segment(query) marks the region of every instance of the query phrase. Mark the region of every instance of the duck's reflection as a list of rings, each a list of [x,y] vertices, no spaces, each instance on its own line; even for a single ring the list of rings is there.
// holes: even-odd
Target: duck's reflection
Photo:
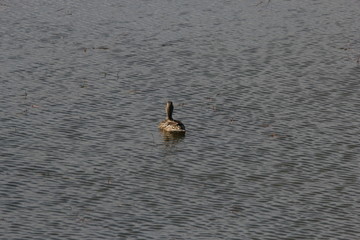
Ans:
[[[160,130],[160,132],[162,136],[163,142],[165,145],[166,146],[173,146],[183,141],[185,137],[185,132],[172,132],[164,131]]]

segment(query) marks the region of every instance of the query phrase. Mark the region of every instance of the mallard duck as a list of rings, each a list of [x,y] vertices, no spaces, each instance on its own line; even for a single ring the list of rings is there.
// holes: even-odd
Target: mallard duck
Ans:
[[[166,112],[166,119],[160,123],[158,127],[162,130],[169,132],[185,133],[185,126],[180,121],[172,119],[173,108],[174,110],[173,103],[170,101],[168,101],[165,108]]]

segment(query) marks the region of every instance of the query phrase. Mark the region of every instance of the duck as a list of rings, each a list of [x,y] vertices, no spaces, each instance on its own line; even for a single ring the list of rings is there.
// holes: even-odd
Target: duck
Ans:
[[[186,132],[184,124],[181,122],[172,118],[172,115],[174,108],[172,101],[168,101],[165,108],[166,114],[166,119],[161,122],[160,123],[158,127],[162,130],[168,132],[180,133],[184,133]]]

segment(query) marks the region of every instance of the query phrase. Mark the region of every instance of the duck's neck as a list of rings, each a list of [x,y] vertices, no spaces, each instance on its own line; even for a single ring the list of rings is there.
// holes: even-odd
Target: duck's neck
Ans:
[[[166,113],[167,115],[166,120],[173,120],[172,116],[173,110],[173,106],[172,102],[168,102],[166,106]]]

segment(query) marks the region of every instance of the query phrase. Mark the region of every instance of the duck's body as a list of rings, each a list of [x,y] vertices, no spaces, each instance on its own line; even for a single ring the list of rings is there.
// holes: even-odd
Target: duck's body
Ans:
[[[162,130],[170,132],[185,132],[185,127],[180,121],[174,120],[164,120],[159,124],[159,128]]]
[[[162,130],[169,132],[180,132],[185,133],[185,126],[180,121],[172,119],[173,108],[174,108],[172,103],[173,102],[169,101],[166,106],[166,112],[167,116],[165,120],[161,122],[160,123],[158,127]]]

